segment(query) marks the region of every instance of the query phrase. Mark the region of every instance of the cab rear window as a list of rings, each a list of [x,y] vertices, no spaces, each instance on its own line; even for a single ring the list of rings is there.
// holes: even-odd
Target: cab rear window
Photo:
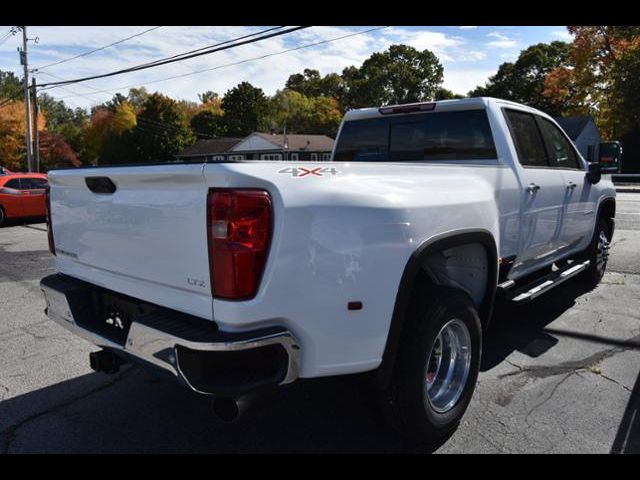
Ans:
[[[386,161],[397,162],[451,160],[481,160],[497,158],[494,142],[485,109],[448,112],[437,112],[351,121],[344,124],[340,133],[334,159],[336,161]]]

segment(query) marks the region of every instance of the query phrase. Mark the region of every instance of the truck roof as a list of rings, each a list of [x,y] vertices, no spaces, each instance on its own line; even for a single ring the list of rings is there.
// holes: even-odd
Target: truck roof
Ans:
[[[468,98],[436,101],[434,102],[424,102],[396,105],[386,105],[382,107],[374,107],[350,110],[345,114],[344,121],[360,120],[385,116],[380,110],[383,108],[388,109],[397,108],[401,110],[408,107],[432,106],[434,107],[422,111],[450,111],[480,109],[485,108],[491,102],[515,106],[529,110],[547,116],[546,114],[526,105],[506,100],[490,97],[474,97]],[[397,114],[403,115],[408,113],[399,111]],[[418,109],[415,113],[419,113]]]

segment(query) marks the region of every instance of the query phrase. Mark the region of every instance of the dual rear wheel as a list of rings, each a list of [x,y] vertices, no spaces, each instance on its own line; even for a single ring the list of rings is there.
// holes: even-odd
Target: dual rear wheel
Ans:
[[[481,324],[475,307],[468,294],[455,289],[443,287],[433,287],[425,290],[428,294],[414,300],[403,331],[403,336],[389,387],[382,394],[382,405],[386,418],[399,433],[412,440],[434,444],[442,442],[455,430],[468,406],[474,390],[480,365],[481,347]]]

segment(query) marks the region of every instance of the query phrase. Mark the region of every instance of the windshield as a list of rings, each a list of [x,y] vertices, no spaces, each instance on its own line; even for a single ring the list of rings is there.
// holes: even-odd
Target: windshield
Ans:
[[[340,133],[334,159],[336,161],[387,161],[396,162],[440,160],[473,160],[496,159],[497,155],[486,112],[485,110],[466,110],[462,111],[427,113],[349,121],[344,124]]]

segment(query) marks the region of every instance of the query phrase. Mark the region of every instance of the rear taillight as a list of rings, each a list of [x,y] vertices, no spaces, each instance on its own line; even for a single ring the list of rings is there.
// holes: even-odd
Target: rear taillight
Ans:
[[[51,215],[50,192],[50,186],[47,185],[45,192],[46,221],[47,227],[47,234],[49,247],[49,251],[54,255],[56,255],[55,250],[55,246],[52,227]]]
[[[261,190],[237,189],[214,189],[209,192],[208,198],[207,221],[211,286],[213,296],[220,298],[238,300],[250,299],[256,295],[266,262],[271,235],[273,216],[271,198],[268,192]]]

